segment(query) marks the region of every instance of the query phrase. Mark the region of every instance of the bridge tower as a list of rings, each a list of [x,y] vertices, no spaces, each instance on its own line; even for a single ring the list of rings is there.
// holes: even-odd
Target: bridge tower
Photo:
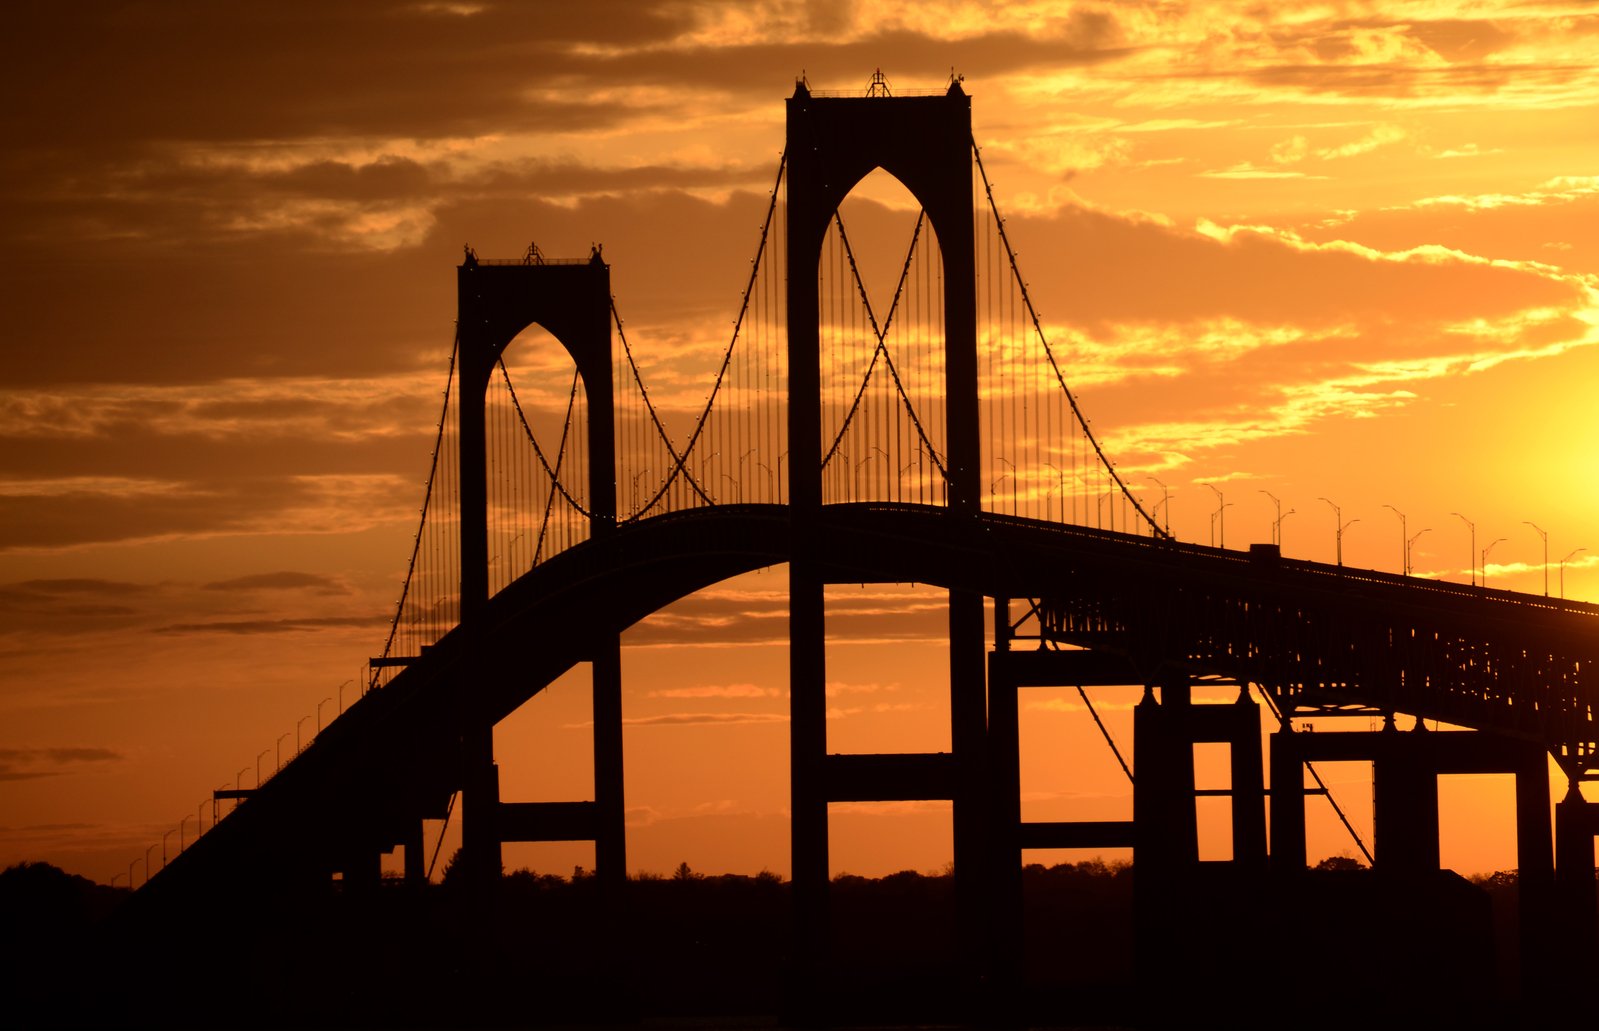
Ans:
[[[952,799],[954,807],[954,851],[959,941],[980,948],[986,728],[985,625],[982,596],[969,591],[950,591],[948,608],[952,754],[830,755],[827,750],[824,585],[827,581],[825,545],[817,530],[822,501],[822,407],[818,268],[828,228],[841,202],[861,180],[879,167],[898,179],[922,206],[936,233],[944,267],[945,411],[949,518],[976,520],[980,511],[981,491],[972,163],[971,102],[957,79],[943,95],[823,97],[812,93],[803,79],[787,102],[788,434],[792,530],[790,654],[793,895],[796,909],[796,955],[802,965],[821,956],[827,932],[828,804],[837,801]]]
[[[610,271],[597,246],[587,260],[546,260],[531,247],[527,259],[482,261],[469,249],[458,271],[460,538],[461,628],[468,635],[484,632],[483,616],[489,598],[486,442],[486,391],[495,366],[517,334],[537,323],[562,344],[574,360],[587,399],[588,483],[591,538],[600,539],[616,526],[616,468],[612,363]],[[620,636],[612,630],[595,634],[592,648],[595,797],[591,803],[501,803],[493,749],[493,727],[500,714],[465,710],[458,712],[463,793],[463,860],[474,878],[486,882],[499,877],[502,841],[595,840],[597,876],[613,885],[626,877],[622,746]],[[462,671],[467,678],[515,677],[516,670],[478,666]],[[463,699],[491,694],[460,690]],[[469,646],[466,654],[479,655],[484,650]]]

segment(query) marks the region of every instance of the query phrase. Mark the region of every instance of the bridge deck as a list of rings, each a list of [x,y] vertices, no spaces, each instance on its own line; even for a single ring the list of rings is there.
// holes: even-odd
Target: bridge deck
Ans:
[[[820,516],[829,550],[825,575],[840,582],[919,582],[1007,597],[1036,599],[1045,643],[1102,650],[1125,657],[1151,683],[1164,674],[1216,674],[1260,685],[1285,705],[1360,704],[1537,741],[1579,777],[1595,773],[1594,678],[1599,666],[1599,606],[1185,544],[993,514],[972,518],[930,505],[828,505]],[[381,689],[365,695],[259,791],[149,883],[151,892],[201,890],[211,881],[327,875],[347,853],[398,844],[418,816],[441,816],[448,796],[459,788],[462,728],[503,718],[590,653],[598,640],[693,592],[740,573],[787,561],[792,537],[788,508],[775,504],[709,507],[631,523],[553,557],[495,596],[478,625],[457,627]]]

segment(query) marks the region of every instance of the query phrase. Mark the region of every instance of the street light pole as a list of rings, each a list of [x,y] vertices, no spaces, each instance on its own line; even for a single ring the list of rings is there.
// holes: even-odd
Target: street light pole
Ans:
[[[758,453],[759,447],[752,447],[742,454],[739,458],[736,468],[737,476],[736,478],[740,486],[738,491],[739,503],[743,502],[742,482],[744,478],[744,464],[751,454]]]
[[[1565,597],[1564,590],[1564,568],[1567,562],[1579,553],[1588,550],[1584,547],[1580,547],[1575,549],[1560,560],[1560,596],[1563,601]]]
[[[278,736],[275,746],[275,771],[281,770],[282,766],[281,759],[281,744],[284,739],[291,735],[286,732]]]
[[[262,781],[260,773],[260,763],[262,758],[271,753],[272,749],[263,749],[257,756],[255,761],[256,783],[256,789],[260,788]]]
[[[1475,523],[1459,512],[1451,512],[1451,514],[1461,519],[1468,527],[1470,531],[1470,553],[1471,560],[1475,561],[1477,557],[1477,553],[1475,543]],[[1471,585],[1476,586],[1476,568],[1474,564],[1469,571],[1471,578]]]
[[[1096,528],[1104,529],[1104,517],[1105,501],[1115,495],[1116,491],[1112,489],[1106,491],[1096,499]],[[1115,507],[1110,505],[1109,529],[1114,533],[1115,527]]]
[[[898,502],[899,498],[895,494],[895,484],[888,480],[894,468],[894,459],[884,449],[874,444],[871,449],[886,460],[880,464],[886,471],[881,475],[885,482],[884,490],[887,495],[886,500]]]
[[[1491,550],[1496,544],[1507,539],[1502,537],[1496,539],[1483,548],[1481,553],[1482,569],[1482,586],[1486,586],[1487,567],[1486,563],[1487,557]]]
[[[1341,551],[1341,541],[1345,531],[1355,523],[1361,521],[1359,517],[1355,517],[1345,523],[1339,528],[1337,545],[1338,559],[1338,565],[1342,566]]]
[[[1159,479],[1150,474],[1148,478],[1162,488],[1162,499],[1161,506],[1165,508],[1164,521],[1164,526],[1165,532],[1168,538],[1170,537],[1170,523],[1169,492],[1166,485]]]
[[[1341,567],[1342,561],[1341,543],[1344,530],[1347,526],[1358,520],[1352,520],[1347,524],[1342,521],[1341,514],[1341,507],[1325,496],[1317,498],[1328,504],[1335,514],[1335,546],[1336,564]]]
[[[1282,518],[1281,502],[1275,495],[1268,491],[1262,489],[1258,492],[1265,495],[1273,502],[1276,512],[1276,517],[1273,523],[1272,544],[1280,546],[1280,526]]]
[[[1405,559],[1407,572],[1406,575],[1409,575],[1409,571],[1413,569],[1413,549],[1415,541],[1426,532],[1430,532],[1430,528],[1425,528],[1409,538],[1406,545],[1406,554]]]
[[[1204,484],[1215,493],[1218,499],[1218,507],[1212,522],[1218,524],[1219,530],[1219,547],[1225,549],[1225,523],[1224,512],[1226,505],[1223,492],[1212,483]]]
[[[1008,472],[995,480],[995,485],[1007,476],[1011,479],[1012,485],[1011,489],[1012,495],[1012,513],[1016,512],[1016,498],[1019,481],[1016,477],[1014,463],[1004,456],[995,456],[997,462],[1003,462],[1007,466]],[[1114,530],[1114,511],[1111,520],[1111,529]],[[991,501],[991,506],[997,506],[997,501]]]
[[[333,700],[331,696],[319,701],[316,711],[317,729],[317,733],[319,736],[322,729],[322,723],[321,716],[322,706],[327,702]]]
[[[1297,512],[1297,509],[1290,508],[1287,512],[1282,514],[1278,517],[1276,531],[1276,537],[1280,551],[1283,542],[1281,525],[1283,521]]]
[[[1542,538],[1543,548],[1543,564],[1544,596],[1549,597],[1547,572],[1548,562],[1548,533],[1530,521],[1524,521],[1525,525],[1532,527]]]
[[[1402,575],[1408,575],[1409,571],[1406,542],[1408,538],[1408,533],[1405,514],[1389,503],[1382,506],[1394,512],[1401,520],[1402,561],[1401,570]]]

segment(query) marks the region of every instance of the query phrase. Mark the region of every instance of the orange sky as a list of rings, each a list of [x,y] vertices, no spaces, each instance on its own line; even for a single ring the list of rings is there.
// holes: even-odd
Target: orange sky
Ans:
[[[1467,580],[1472,518],[1490,585],[1543,591],[1542,526],[1552,561],[1587,546],[1564,571],[1568,596],[1599,601],[1599,496],[1588,474],[1599,337],[1599,8],[1592,4],[1439,2],[1374,4],[589,3],[569,6],[466,3],[27,6],[9,19],[0,163],[5,359],[0,378],[0,864],[40,858],[107,881],[222,784],[246,783],[314,732],[318,706],[380,649],[414,528],[455,316],[453,268],[466,241],[484,255],[581,254],[602,241],[631,339],[661,400],[690,402],[726,340],[783,140],[783,102],[801,71],[817,89],[859,89],[879,66],[897,88],[940,88],[956,69],[973,97],[975,131],[1046,328],[1107,448],[1148,499],[1165,481],[1177,536],[1206,543],[1216,487],[1226,492],[1228,546],[1270,539],[1271,493],[1283,500],[1285,552],[1330,561],[1335,499],[1346,518],[1345,562],[1396,571],[1405,511],[1418,575]],[[630,855],[636,869],[787,870],[784,573],[776,569],[708,591],[629,633],[625,655]],[[935,596],[908,588],[836,589],[831,746],[843,750],[938,749],[949,742]],[[1068,694],[1042,692],[1024,712],[1025,806],[1034,819],[1129,815],[1126,781]],[[506,799],[587,797],[586,704],[576,682],[537,697],[499,731]],[[949,860],[947,806],[836,807],[834,869],[872,874]],[[1507,785],[1453,777],[1444,784],[1445,861],[1467,872],[1514,866]],[[508,856],[556,872],[593,859],[589,846],[538,846]],[[1369,829],[1370,792],[1359,771],[1329,771],[1335,791]],[[1330,819],[1313,814],[1311,857],[1353,850]],[[1127,745],[1133,693],[1110,692],[1106,719]]]

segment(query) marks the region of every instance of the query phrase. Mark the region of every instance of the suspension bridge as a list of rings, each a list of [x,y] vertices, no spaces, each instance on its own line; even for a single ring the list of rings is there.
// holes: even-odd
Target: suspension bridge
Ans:
[[[264,784],[227,793],[238,805],[137,892],[149,905],[261,886],[374,885],[381,855],[400,847],[407,879],[426,879],[437,846],[423,837],[423,820],[460,820],[464,870],[484,886],[498,878],[504,841],[593,840],[600,882],[625,881],[620,635],[640,619],[707,586],[754,569],[787,564],[789,585],[792,866],[796,957],[825,952],[829,874],[828,805],[842,801],[951,800],[958,926],[977,967],[1013,967],[1019,943],[1023,849],[1133,847],[1142,894],[1178,894],[1198,876],[1193,746],[1216,741],[1231,746],[1232,872],[1290,880],[1305,864],[1306,794],[1325,794],[1313,763],[1356,759],[1374,764],[1374,841],[1358,843],[1381,872],[1438,869],[1437,776],[1461,771],[1515,774],[1524,956],[1593,958],[1595,809],[1579,788],[1598,774],[1599,606],[1284,558],[1271,544],[1240,551],[1176,541],[1096,440],[1030,296],[971,128],[971,100],[958,79],[932,94],[892,94],[879,75],[865,94],[822,94],[801,81],[787,104],[787,140],[729,338],[706,370],[703,404],[685,405],[681,373],[652,368],[644,341],[631,340],[603,255],[490,259],[468,251],[458,269],[459,315],[421,518],[393,625],[362,696]],[[948,753],[831,754],[826,733],[827,583],[918,582],[947,590],[951,747]],[[1120,822],[1023,822],[1018,771],[1019,694],[1034,686],[1142,685],[1135,721],[1134,819]],[[592,667],[594,797],[555,804],[501,800],[492,727],[569,669]],[[840,205],[870,172],[890,173],[920,205],[892,277],[873,274],[858,252]],[[1334,714],[1382,720],[1383,730],[1303,734],[1294,721]],[[1551,826],[1547,756],[1571,781]],[[537,325],[561,350],[526,356],[515,347]],[[1201,703],[1194,691],[1219,684],[1237,689],[1236,702]],[[1259,705],[1267,705],[1278,726],[1263,757]],[[1425,719],[1464,729],[1428,732]]]

